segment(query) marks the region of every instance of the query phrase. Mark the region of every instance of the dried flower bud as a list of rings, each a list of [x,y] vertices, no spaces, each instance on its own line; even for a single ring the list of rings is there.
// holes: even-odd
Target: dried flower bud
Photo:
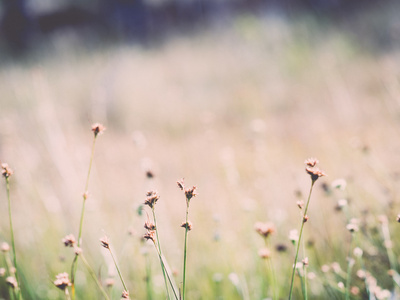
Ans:
[[[188,222],[183,222],[181,225],[182,228],[186,228],[188,231],[192,230],[193,225],[192,224],[189,220]]]
[[[309,261],[308,257],[305,257],[302,261],[302,262],[304,266],[308,266],[309,265]]]
[[[146,229],[152,231],[156,230],[156,228],[155,224],[151,222],[149,220],[145,222],[144,227]]]
[[[83,251],[82,248],[78,247],[74,247],[74,252],[76,256],[80,255]]]
[[[304,162],[307,166],[311,167],[315,167],[315,165],[319,163],[318,159],[314,158],[310,158],[308,159]]]
[[[189,188],[185,190],[185,193],[187,201],[188,201],[192,200],[190,199],[196,196],[197,195],[196,186],[191,187],[193,188]]]
[[[357,232],[359,229],[358,225],[356,224],[351,223],[346,225],[346,229],[352,233]]]
[[[148,207],[153,208],[156,203],[159,199],[160,198],[157,192],[155,191],[148,191],[146,195],[147,197],[144,203],[144,204],[150,206]]]
[[[97,137],[97,135],[102,134],[105,130],[106,129],[103,125],[99,123],[96,123],[92,125],[92,130],[94,133],[95,137]]]
[[[19,286],[18,285],[16,278],[12,276],[10,276],[6,278],[6,282],[11,288],[15,289]]]
[[[65,273],[61,273],[57,275],[56,276],[56,280],[53,282],[55,286],[62,290],[64,290],[69,286],[71,286],[71,283],[68,277],[68,273],[64,272]]]
[[[129,292],[125,290],[124,290],[121,296],[123,300],[124,299],[130,299],[129,296]]]
[[[185,188],[184,181],[183,177],[182,179],[177,181],[178,188],[180,188],[182,190],[186,189]]]
[[[308,221],[309,218],[308,215],[306,215],[303,217],[303,221],[304,223]]]
[[[272,234],[276,232],[275,225],[272,223],[267,223],[257,222],[254,227],[256,231],[257,232],[262,236],[265,238]]]
[[[109,249],[109,240],[107,236],[104,236],[104,237],[100,239],[101,245],[103,247],[107,249]]]
[[[151,241],[155,242],[155,231],[147,231],[145,235],[142,237],[147,240],[153,240]]]
[[[312,181],[316,181],[319,177],[326,176],[326,175],[323,171],[316,167],[306,167],[306,171],[311,177]]]
[[[8,243],[4,242],[3,242],[0,247],[1,251],[4,253],[8,252],[10,249],[10,247]]]
[[[76,245],[76,240],[73,234],[70,234],[66,236],[62,239],[63,244],[64,242],[65,247],[74,247],[75,243]]]
[[[12,169],[9,167],[7,163],[3,163],[0,165],[1,167],[1,173],[6,179],[10,177],[14,173]]]
[[[304,201],[302,200],[297,201],[296,203],[299,208],[299,209],[303,209],[304,205]]]
[[[258,251],[258,255],[263,259],[267,259],[271,257],[271,251],[267,248],[263,248]]]
[[[89,198],[89,192],[87,191],[83,193],[83,199],[86,200]]]

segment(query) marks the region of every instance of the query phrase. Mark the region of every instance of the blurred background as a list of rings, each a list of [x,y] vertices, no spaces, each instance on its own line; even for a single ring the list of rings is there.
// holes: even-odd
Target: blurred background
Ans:
[[[162,248],[180,284],[181,276],[184,230],[179,227],[185,216],[185,197],[175,184],[183,176],[188,186],[197,185],[199,195],[191,201],[190,215],[194,227],[189,236],[188,299],[265,299],[271,296],[264,264],[258,253],[264,242],[253,229],[256,221],[273,222],[277,229],[270,242],[282,298],[286,298],[295,250],[288,239],[289,230],[299,227],[301,220],[296,201],[308,195],[310,178],[304,171],[304,159],[314,156],[320,160],[320,166],[328,175],[317,182],[311,203],[305,237],[310,264],[310,298],[318,299],[343,299],[343,293],[336,285],[342,279],[321,273],[321,265],[337,262],[346,270],[351,237],[345,227],[350,217],[359,218],[367,228],[359,243],[381,287],[393,291],[393,282],[386,271],[391,268],[379,233],[378,216],[384,214],[393,222],[399,212],[400,146],[400,1],[334,0],[91,0],[85,1],[1,0],[0,12],[0,161],[8,163],[15,173],[10,179],[16,245],[25,299],[64,299],[52,283],[56,274],[69,271],[74,254],[60,240],[69,233],[78,234],[79,219],[93,136],[90,126],[97,121],[108,129],[97,139],[83,231],[83,252],[101,279],[114,278],[116,283],[110,292],[117,300],[122,290],[110,257],[100,246],[99,238],[108,234],[134,299],[150,299],[146,293],[146,264],[150,264],[155,299],[163,299],[163,279],[154,248],[141,240],[146,214],[138,213],[148,190],[156,189],[161,197],[156,208]],[[78,299],[100,299],[95,285],[80,262],[77,283]],[[0,184],[0,241],[10,242],[5,184]],[[354,283],[361,291],[352,298],[365,299],[364,282],[355,278]],[[337,210],[337,201],[344,198],[349,202],[348,214]],[[348,182],[345,189],[333,189],[332,184],[338,177]],[[0,298],[9,299],[4,278],[0,278]]]

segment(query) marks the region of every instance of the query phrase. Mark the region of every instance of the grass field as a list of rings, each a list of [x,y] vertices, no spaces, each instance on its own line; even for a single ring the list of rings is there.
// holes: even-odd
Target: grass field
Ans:
[[[287,16],[276,14],[262,16],[242,15],[222,26],[214,25],[188,36],[176,35],[155,48],[130,45],[87,47],[72,35],[57,36],[25,60],[3,62],[0,69],[0,160],[15,170],[9,180],[16,253],[23,299],[65,299],[65,294],[53,284],[57,273],[70,272],[75,251],[63,245],[62,238],[71,233],[78,237],[82,200],[93,142],[92,123],[101,122],[107,129],[96,141],[83,223],[81,248],[86,259],[112,299],[120,299],[123,288],[109,252],[101,246],[99,239],[107,235],[132,299],[166,299],[164,280],[159,258],[151,241],[144,242],[146,212],[151,216],[150,207],[142,207],[148,190],[157,190],[160,198],[155,207],[160,242],[178,288],[182,289],[182,276],[185,229],[179,227],[185,220],[185,196],[175,182],[184,177],[187,187],[197,186],[198,195],[191,200],[189,218],[194,225],[188,236],[186,299],[287,299],[296,248],[289,239],[289,231],[300,228],[303,217],[295,202],[307,199],[311,181],[302,164],[306,158],[317,157],[327,176],[316,181],[312,194],[298,262],[308,256],[309,262],[295,277],[294,299],[304,299],[304,285],[309,299],[398,299],[400,292],[398,281],[400,242],[398,231],[400,160],[400,56],[399,23],[395,13],[399,6],[395,3],[379,9],[367,10],[334,22],[310,15]],[[82,260],[78,259],[76,283],[76,299],[104,299]],[[0,242],[11,244],[5,179],[0,184]],[[6,282],[13,255],[10,251],[1,253],[0,268],[6,268],[0,280],[0,298],[13,299],[13,292]],[[276,231],[266,238],[271,256],[265,260],[259,256],[259,250],[265,247],[263,239],[254,229],[256,222],[273,222]],[[357,218],[358,232],[351,233],[346,225],[355,223]],[[338,178],[348,183],[341,189],[333,187]],[[110,277],[116,282],[111,288],[105,285]],[[363,256],[353,253],[354,248],[363,249]],[[150,171],[154,177],[145,176]]]

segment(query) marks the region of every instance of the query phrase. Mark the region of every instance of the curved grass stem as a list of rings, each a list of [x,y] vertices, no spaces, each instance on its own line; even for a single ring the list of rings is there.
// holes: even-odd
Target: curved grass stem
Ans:
[[[186,223],[185,230],[185,235],[184,248],[184,252],[183,271],[183,277],[182,296],[182,300],[186,299],[185,298],[186,282],[186,270],[187,252],[187,245],[188,229],[189,231],[188,224],[188,216],[189,204],[189,200],[187,200],[186,214],[186,218],[185,225]]]

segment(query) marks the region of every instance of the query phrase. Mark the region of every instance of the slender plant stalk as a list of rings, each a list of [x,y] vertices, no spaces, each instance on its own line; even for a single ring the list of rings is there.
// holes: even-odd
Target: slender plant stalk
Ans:
[[[85,257],[84,257],[82,253],[78,255],[80,255],[83,262],[87,268],[90,274],[96,283],[99,288],[105,299],[110,300],[109,296],[108,295],[99,281],[94,271],[87,261]]]
[[[308,298],[307,287],[307,273],[306,266],[307,265],[303,264],[303,274],[304,280],[302,280],[303,288],[303,296],[305,300],[309,299]],[[302,239],[303,254],[304,258],[306,256],[305,245],[304,239],[303,241]]]
[[[147,254],[146,255],[146,280],[147,298],[148,300],[152,300],[153,298],[151,284],[151,268],[150,261]]]
[[[65,291],[65,296],[66,300],[71,300],[71,298],[68,291],[68,288],[66,288]]]
[[[289,296],[289,300],[293,297],[292,296],[294,281],[295,271],[298,257],[301,240],[302,235],[305,222],[305,219],[307,212],[311,196],[313,187],[315,182],[315,180],[312,180],[308,198],[306,206],[304,212],[301,226],[298,243],[297,242],[297,247],[296,254],[293,267],[291,281],[290,291]]]
[[[128,290],[124,281],[122,275],[120,271],[117,263],[112,252],[110,247],[108,247],[108,249],[110,253],[113,260],[115,266],[119,275],[121,281],[125,290],[125,291],[129,291]]]
[[[272,258],[268,258],[267,260],[268,262],[268,266],[270,275],[272,279],[272,289],[273,297],[275,300],[279,299],[277,282],[276,277],[275,269],[272,260]],[[267,238],[265,236],[265,244],[267,248],[270,248],[270,246]]]
[[[184,248],[184,253],[183,272],[183,277],[182,296],[182,300],[185,300],[186,280],[186,269],[187,251],[187,243],[188,229],[189,231],[188,224],[188,218],[189,204],[189,200],[187,200],[186,217],[185,235]]]
[[[164,279],[164,281],[167,293],[167,299],[170,299],[169,290],[166,276],[165,272],[166,272],[163,264],[161,260],[162,254],[159,237],[157,224],[156,220],[155,209],[153,205],[152,210],[153,216],[155,228],[156,228],[156,237],[159,251],[160,255],[160,262]]]
[[[347,273],[346,284],[345,298],[346,300],[350,300],[350,291],[351,273],[352,265],[353,265],[351,257],[351,253],[353,241],[353,234],[352,232],[351,237],[350,246],[347,259],[348,259]]]
[[[175,290],[174,286],[167,269],[162,256],[158,249],[156,244],[155,241],[153,241],[154,245],[158,255],[159,255],[160,260],[163,268],[165,269],[166,273],[165,273],[169,282],[173,292],[176,300],[178,300],[178,297]]]
[[[88,189],[89,181],[91,170],[94,154],[95,144],[97,136],[95,133],[92,145],[91,155],[89,165],[88,172],[85,185],[85,189],[84,191],[82,205],[80,221],[78,238],[77,242],[77,246],[80,247],[81,243],[82,232],[85,207],[86,197],[87,197],[86,193]],[[72,263],[71,270],[71,281],[72,299],[75,299],[75,279],[77,267],[78,255],[76,255]]]
[[[10,192],[9,183],[9,179],[10,178],[6,177],[6,187],[8,203],[9,222],[11,235],[11,239],[13,255],[13,262],[15,269],[15,277],[18,285],[18,289],[16,293],[18,299],[22,299],[21,295],[20,284],[18,273],[17,261],[16,254],[15,243],[13,227],[11,209]]]

